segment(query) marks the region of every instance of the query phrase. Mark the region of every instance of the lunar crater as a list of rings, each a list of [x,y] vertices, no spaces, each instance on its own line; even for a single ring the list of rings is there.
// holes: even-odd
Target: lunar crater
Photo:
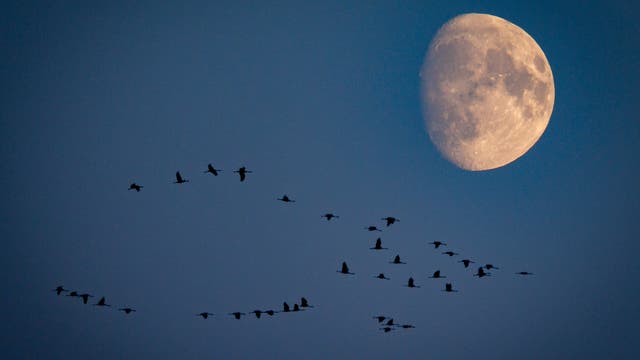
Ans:
[[[443,156],[456,165],[466,170],[488,170],[510,163],[528,151],[544,132],[552,112],[554,96],[553,78],[546,57],[535,41],[523,30],[503,19],[494,16],[481,14],[467,14],[454,18],[440,29],[430,45],[422,70],[423,111],[430,138]]]

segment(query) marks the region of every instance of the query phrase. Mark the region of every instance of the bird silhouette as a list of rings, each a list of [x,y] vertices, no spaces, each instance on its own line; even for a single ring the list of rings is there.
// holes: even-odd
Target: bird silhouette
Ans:
[[[72,291],[67,295],[65,296],[73,297],[77,297],[79,296],[77,291]]]
[[[242,312],[233,312],[228,314],[234,316],[235,319],[239,320],[241,317],[242,316],[246,314]]]
[[[337,271],[343,274],[355,275],[354,274],[354,273],[349,272],[349,269],[345,261],[344,263],[343,261],[341,270]]]
[[[438,270],[434,272],[433,275],[428,278],[446,278],[446,276],[441,276],[441,274],[440,270]]]
[[[126,314],[130,314],[132,312],[136,312],[136,310],[131,308],[130,308],[126,307],[128,308],[121,308],[117,310],[122,311]]]
[[[87,305],[89,297],[93,297],[92,295],[85,293],[83,294],[79,294],[78,297],[80,297],[85,305],[86,303]]]
[[[439,241],[433,241],[435,242],[431,242],[428,244],[433,244],[435,249],[437,249],[441,246],[446,246],[447,244],[443,242]]]
[[[251,312],[251,313],[255,314],[256,318],[260,318],[262,313],[264,312],[260,310],[255,310]]]
[[[382,247],[381,238],[378,238],[376,241],[375,246],[369,249],[378,250],[385,250],[389,248],[386,248]]]
[[[374,276],[374,277],[378,279],[381,279],[390,280],[389,278],[385,277],[386,276],[382,273],[378,274],[380,275]]]
[[[408,282],[407,287],[412,288],[419,288],[419,286],[416,286],[414,282],[414,280],[411,276],[408,280]]]
[[[203,312],[195,315],[198,316],[199,316],[203,318],[203,319],[207,319],[210,316],[214,316],[214,314],[212,313],[207,312]]]
[[[301,311],[301,310],[298,304],[294,304],[292,312],[293,310],[293,312],[297,312]]]
[[[498,269],[500,268],[493,266],[495,265],[490,264],[486,264],[485,267],[488,270],[494,269]]]
[[[269,316],[273,316],[275,313],[275,311],[273,310],[267,310],[262,312],[265,313],[269,315]]]
[[[336,215],[331,213],[327,213],[321,216],[327,219],[327,221],[329,221],[334,218],[338,218],[340,217]]]
[[[101,297],[101,299],[97,302],[99,303],[94,304],[94,306],[109,307],[112,305],[106,304],[105,297]]]
[[[238,173],[240,177],[240,181],[243,182],[245,179],[246,178],[246,174],[251,173],[252,173],[252,171],[246,170],[247,169],[243,166],[238,169],[239,170],[234,171],[234,173]]]
[[[490,274],[485,272],[483,268],[484,267],[479,267],[476,274],[473,275],[475,276],[479,276],[477,277],[481,278],[485,276],[490,276]]]
[[[296,201],[291,199],[286,195],[285,193],[285,195],[281,196],[283,197],[276,199],[281,201],[287,203],[291,202],[292,203]]]
[[[447,251],[442,253],[443,254],[445,254],[451,257],[455,255],[459,255],[459,254],[452,251]]]
[[[379,323],[383,322],[386,318],[386,316],[374,316],[373,319],[376,319],[378,322]]]
[[[396,255],[393,260],[389,263],[396,264],[406,264],[406,263],[401,261],[399,255]]]
[[[203,172],[206,173],[210,173],[215,176],[217,176],[220,174],[217,172],[221,172],[224,170],[220,169],[216,169],[209,163],[207,167],[207,170]]]
[[[139,185],[134,182],[135,183],[130,184],[130,188],[129,186],[128,190],[135,190],[136,192],[140,192],[143,187],[144,186]]]
[[[381,219],[386,221],[386,226],[388,227],[393,224],[400,221],[400,220],[394,217],[386,217]]]
[[[516,274],[525,276],[530,275],[534,275],[533,273],[525,271],[522,271],[514,273]]]
[[[474,262],[468,259],[464,259],[459,261],[457,261],[463,263],[464,267],[467,268],[468,268],[468,267],[470,263],[474,263]]]
[[[383,231],[379,229],[375,226],[369,226],[364,229],[367,229],[369,231],[381,231],[379,232]]]
[[[386,326],[379,329],[383,330],[386,333],[394,330],[394,328],[389,326]]]
[[[458,292],[458,290],[453,290],[452,285],[451,283],[446,283],[445,285],[445,289],[442,291],[449,292]]]
[[[281,312],[290,312],[290,308],[288,304],[286,303],[288,302],[284,302],[283,305],[283,311]]]
[[[56,288],[51,291],[55,291],[58,296],[63,292],[67,292],[70,291],[66,289],[65,290],[63,286],[57,286]]]
[[[306,298],[301,296],[300,307],[305,308],[313,308],[313,306],[309,305],[309,304]]]
[[[178,184],[182,184],[190,181],[183,178],[178,170],[176,173],[176,181],[173,183]]]
[[[394,320],[395,319],[391,318],[384,324],[387,326],[392,326],[396,325],[394,324]]]

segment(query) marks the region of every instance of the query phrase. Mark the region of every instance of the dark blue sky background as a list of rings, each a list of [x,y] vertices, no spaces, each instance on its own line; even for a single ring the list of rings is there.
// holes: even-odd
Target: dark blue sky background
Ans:
[[[635,2],[627,1],[446,2],[436,1],[288,2],[259,5],[235,1],[175,3],[113,1],[90,5],[85,2],[10,2],[0,12],[0,116],[3,196],[0,217],[2,287],[0,352],[3,358],[318,358],[575,358],[640,358],[639,222],[639,143],[640,29]],[[445,161],[428,139],[421,116],[419,70],[430,39],[448,19],[465,12],[488,13],[505,18],[526,30],[545,51],[555,76],[556,97],[553,115],[544,136],[525,156],[504,168],[480,173],[462,171]],[[292,304],[303,295],[317,306],[310,312],[236,321],[225,313]],[[138,309],[132,316],[83,304],[77,299],[56,296],[50,290],[60,284]],[[464,257],[499,266],[492,277],[481,279],[426,244],[441,239]],[[389,252],[368,251],[377,236],[362,229],[391,214],[402,221],[380,234]],[[371,317],[382,313],[417,328],[383,334]],[[440,268],[461,292],[441,293],[444,281],[426,278]],[[243,184],[230,171],[243,165],[254,171]],[[202,174],[209,162],[225,170],[218,178]],[[335,272],[345,260],[357,275],[346,278]],[[192,182],[179,186],[171,183],[176,169]],[[398,253],[409,263],[398,267],[387,263]],[[328,223],[319,217],[330,210],[342,218]],[[126,190],[132,181],[146,186],[140,194]],[[276,201],[284,192],[298,201],[293,205]],[[193,316],[203,310],[218,314],[206,321]],[[402,287],[412,275],[420,289]],[[381,271],[393,279],[385,282],[371,277]],[[522,269],[537,275],[524,278],[513,274]]]

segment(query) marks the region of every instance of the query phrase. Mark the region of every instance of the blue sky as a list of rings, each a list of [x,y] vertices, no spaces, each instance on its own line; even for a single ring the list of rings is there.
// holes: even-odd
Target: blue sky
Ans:
[[[634,17],[639,8],[631,1],[450,2],[410,1],[399,5],[385,1],[324,3],[279,2],[257,6],[246,2],[189,2],[180,5],[154,2],[64,3],[34,2],[8,3],[0,15],[1,67],[0,114],[3,198],[0,217],[3,320],[0,350],[8,358],[243,358],[380,358],[399,357],[472,358],[638,358],[638,279],[639,191],[637,96],[640,74],[640,27]],[[471,12],[489,13],[506,19],[525,29],[544,50],[554,73],[556,92],[554,111],[545,134],[526,155],[506,167],[486,172],[464,172],[445,161],[428,139],[421,114],[419,72],[429,42],[441,25],[454,16]],[[60,284],[139,310],[131,316],[87,305],[49,291]],[[237,321],[225,314],[296,303],[302,295],[317,307],[303,313]],[[426,244],[441,239],[464,257],[502,267],[483,280]],[[391,214],[402,221],[379,234],[390,251],[369,251],[377,236],[362,229]],[[382,313],[417,328],[383,334],[371,317]],[[426,278],[440,268],[461,292],[445,295],[441,281]],[[243,165],[254,171],[243,184],[230,172]],[[345,260],[357,275],[346,278],[335,272]],[[208,162],[225,171],[217,178],[203,174]],[[180,186],[172,184],[177,169],[192,182]],[[139,194],[126,190],[133,180],[146,187]],[[203,310],[218,314],[206,321],[193,316]],[[293,205],[274,200],[285,193],[298,201]],[[330,211],[342,217],[328,223],[319,216]],[[537,275],[520,279],[513,272],[530,270]],[[387,264],[398,253],[408,265]],[[393,279],[385,282],[371,278],[381,271]],[[420,289],[402,287],[412,275]]]

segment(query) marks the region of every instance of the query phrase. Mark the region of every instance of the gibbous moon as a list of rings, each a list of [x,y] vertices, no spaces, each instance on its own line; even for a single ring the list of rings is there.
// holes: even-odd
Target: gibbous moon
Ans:
[[[532,37],[519,27],[499,17],[483,14],[464,14],[454,18],[441,27],[431,42],[422,67],[421,78],[423,113],[430,138],[444,157],[460,168],[474,171],[494,169],[512,162],[527,152],[540,138],[547,126],[553,109],[555,92],[552,72],[544,53]]]

